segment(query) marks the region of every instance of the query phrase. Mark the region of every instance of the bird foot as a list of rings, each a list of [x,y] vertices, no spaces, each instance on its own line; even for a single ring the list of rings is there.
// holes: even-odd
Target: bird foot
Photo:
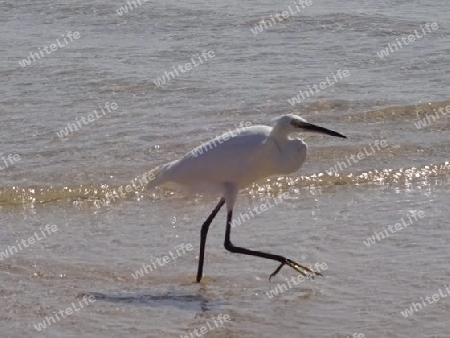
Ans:
[[[317,272],[309,268],[289,259],[286,259],[286,261],[280,264],[278,268],[269,276],[269,281],[280,271],[282,267],[286,264],[304,276],[308,277],[309,278],[314,279],[314,276],[324,276],[319,272]]]

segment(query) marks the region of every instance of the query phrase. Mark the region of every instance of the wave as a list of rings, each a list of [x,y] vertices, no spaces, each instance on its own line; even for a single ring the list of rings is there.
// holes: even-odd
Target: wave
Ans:
[[[417,120],[426,117],[426,115],[430,115],[434,114],[441,108],[445,109],[448,106],[450,106],[450,100],[445,101],[424,103],[413,105],[406,105],[389,107],[357,114],[350,114],[344,115],[344,118],[354,121],[362,120],[366,122],[374,122],[390,120],[401,120],[408,119]]]
[[[275,194],[289,189],[312,188],[343,185],[352,186],[367,184],[403,186],[418,180],[426,185],[437,178],[447,179],[450,175],[450,161],[439,164],[431,164],[418,167],[391,169],[376,169],[360,172],[343,174],[337,173],[333,175],[321,172],[316,174],[297,176],[285,176],[266,179],[247,188],[245,192],[252,195],[257,195],[263,193]],[[57,187],[51,186],[9,187],[0,187],[0,205],[5,206],[29,204],[39,204],[63,202],[71,202],[75,205],[81,205],[100,208],[105,205],[110,205],[114,203],[119,203],[121,199],[135,199],[140,200],[144,198],[156,199],[167,198],[176,198],[181,195],[162,189],[151,190],[142,185],[137,185],[125,192],[125,185],[113,185],[89,183],[78,185]]]

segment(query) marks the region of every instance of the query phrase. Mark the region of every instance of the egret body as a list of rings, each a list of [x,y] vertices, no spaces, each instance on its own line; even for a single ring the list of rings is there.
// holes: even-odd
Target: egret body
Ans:
[[[279,117],[276,121],[274,127],[260,125],[243,128],[235,133],[226,133],[192,150],[182,158],[158,167],[155,171],[155,179],[149,184],[153,187],[174,184],[183,186],[194,191],[212,193],[216,194],[220,199],[217,205],[202,226],[201,233],[199,263],[197,275],[197,282],[201,281],[203,269],[204,254],[207,232],[212,221],[221,208],[225,203],[227,208],[227,218],[224,247],[229,251],[278,261],[280,265],[269,277],[276,275],[282,267],[286,264],[303,274],[318,275],[321,274],[282,256],[235,246],[231,242],[230,237],[233,208],[239,191],[255,182],[271,176],[295,173],[305,161],[307,152],[307,145],[300,139],[290,137],[294,134],[301,132],[315,132],[343,138],[347,138],[334,131],[308,123],[301,117],[290,114]]]

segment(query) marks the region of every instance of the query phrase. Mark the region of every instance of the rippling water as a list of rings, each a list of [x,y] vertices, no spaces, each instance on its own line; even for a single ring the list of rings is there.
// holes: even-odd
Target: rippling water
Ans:
[[[23,1],[2,3],[1,21],[0,106],[0,255],[2,337],[123,337],[164,337],[188,335],[228,314],[230,320],[205,334],[212,337],[352,337],[355,333],[367,337],[448,337],[448,298],[443,297],[404,318],[402,311],[449,286],[449,127],[450,12],[447,1],[318,1],[255,35],[251,30],[292,6],[293,2],[272,1],[146,2],[121,15],[116,12],[126,1]],[[217,202],[203,196],[188,197],[163,190],[149,191],[139,183],[143,174],[161,164],[177,158],[202,142],[245,123],[270,124],[272,119],[284,113],[296,113],[311,122],[334,129],[349,137],[345,140],[310,134],[301,135],[310,148],[304,167],[294,175],[270,178],[241,192],[235,212],[236,216],[286,191],[290,198],[233,228],[233,243],[247,247],[282,254],[303,264],[326,263],[324,277],[288,286],[287,281],[297,273],[285,267],[270,283],[267,276],[277,267],[273,262],[230,254],[223,248],[225,212],[219,213],[208,237],[204,279],[199,286],[195,281],[200,226]],[[37,333],[35,325],[91,295],[97,300]],[[157,87],[157,78],[199,57],[203,51],[213,51],[215,56]],[[294,104],[291,98],[339,72],[347,69],[350,75]],[[380,51],[434,22],[439,27],[380,58]],[[409,226],[381,237],[380,232],[421,210],[424,216]],[[173,259],[136,279],[136,271],[177,251]],[[20,62],[54,44],[56,49],[23,67]],[[135,185],[123,198],[106,198],[133,181]],[[41,238],[47,224],[57,225],[57,230]],[[25,247],[21,242],[32,237],[36,242]],[[370,148],[383,140],[387,147]],[[192,245],[193,250],[181,251],[180,246]],[[60,138],[71,123],[73,131]],[[370,247],[364,243],[378,233]]]

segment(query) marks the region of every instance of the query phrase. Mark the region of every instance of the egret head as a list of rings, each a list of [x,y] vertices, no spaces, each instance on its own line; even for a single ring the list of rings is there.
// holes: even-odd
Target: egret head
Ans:
[[[299,116],[292,114],[288,114],[280,117],[276,120],[275,129],[279,132],[287,133],[287,134],[291,133],[302,132],[314,132],[343,138],[347,138],[347,137],[335,131],[322,127],[309,123],[304,119]]]

